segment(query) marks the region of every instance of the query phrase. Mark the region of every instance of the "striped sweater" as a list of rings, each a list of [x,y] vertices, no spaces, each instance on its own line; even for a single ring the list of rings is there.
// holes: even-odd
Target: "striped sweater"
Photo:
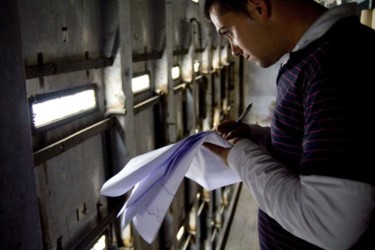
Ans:
[[[305,48],[291,54],[288,63],[281,68],[277,80],[277,103],[271,128],[272,148],[296,173],[308,175],[315,174],[346,178],[375,184],[375,180],[368,165],[372,160],[371,154],[374,149],[371,145],[367,146],[374,138],[374,131],[370,126],[374,120],[374,108],[375,70],[375,64],[370,60],[375,60],[375,31],[359,24],[357,18],[349,17],[338,22],[325,35]]]
[[[311,44],[306,48],[291,54],[288,63],[281,68],[277,80],[277,103],[271,128],[272,148],[273,154],[287,166],[291,167],[294,173],[302,175],[324,175],[355,180],[375,184],[375,179],[372,172],[375,165],[372,161],[372,152],[375,152],[374,147],[370,142],[374,142],[373,130],[370,126],[374,120],[374,93],[375,77],[371,73],[375,71],[375,65],[372,63],[365,65],[364,55],[373,55],[366,60],[375,60],[375,41],[374,32],[359,25],[357,20],[348,18],[340,21],[324,36]],[[313,245],[306,243],[287,232],[263,212],[259,213],[259,233],[263,243],[268,242],[263,248],[267,249],[271,248],[292,249],[317,249]]]
[[[280,70],[277,80],[277,102],[271,127],[269,151],[272,157],[264,153],[252,141],[242,140],[235,144],[228,157],[228,164],[238,171],[245,185],[250,189],[260,208],[259,217],[259,236],[261,249],[375,249],[373,209],[375,205],[375,177],[372,173],[374,166],[372,155],[375,151],[374,143],[374,109],[375,65],[371,63],[367,64],[363,57],[368,56],[370,61],[375,59],[375,32],[359,23],[358,18],[348,17],[337,22],[327,33],[304,48],[290,54],[290,59]]]

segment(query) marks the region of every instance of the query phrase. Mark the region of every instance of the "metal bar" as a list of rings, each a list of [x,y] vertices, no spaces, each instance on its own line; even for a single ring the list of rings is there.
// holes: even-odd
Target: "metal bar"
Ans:
[[[78,250],[84,250],[88,249],[88,247],[92,245],[105,230],[108,225],[114,221],[117,217],[117,215],[120,210],[122,205],[121,205],[112,210],[106,217],[102,220],[90,231],[88,235],[81,240],[73,249]]]
[[[181,92],[185,90],[188,85],[188,83],[182,83],[178,85],[173,88],[175,94],[179,92]]]
[[[243,57],[240,57],[239,64],[239,77],[238,94],[239,98],[238,105],[238,112],[241,113],[243,112],[244,107],[245,103],[244,96],[245,96],[242,92],[242,91],[244,88],[244,61]]]
[[[113,117],[106,119],[73,134],[69,136],[38,151],[34,152],[34,167],[36,167],[42,163],[62,153],[75,146],[96,135],[114,126],[115,122]]]
[[[187,237],[186,241],[184,242],[181,248],[181,250],[187,250],[189,246],[192,241],[192,235],[189,234]]]
[[[173,50],[173,56],[184,55],[188,54],[188,49],[181,49],[177,50]]]
[[[163,54],[163,52],[161,51],[153,51],[155,52],[145,53],[133,53],[132,58],[133,62],[140,62],[144,61],[153,60],[161,59]]]
[[[148,108],[160,103],[160,95],[158,95],[153,97],[152,97],[138,104],[134,105],[134,113],[136,114]]]
[[[235,209],[237,205],[242,185],[242,183],[237,183],[239,184],[235,184],[233,196],[232,196],[228,209],[226,213],[227,215],[222,228],[218,241],[217,245],[215,249],[218,250],[224,250],[226,245],[227,237],[228,239],[229,232],[234,215]]]
[[[111,56],[110,58],[106,57],[95,59],[88,59],[66,62],[62,62],[47,64],[27,66],[25,68],[26,79],[30,79],[34,78],[47,76],[52,75],[77,71],[94,69],[107,67],[112,65],[114,60]]]
[[[198,81],[204,77],[204,75],[200,74],[199,76],[198,74],[195,78],[195,81]]]

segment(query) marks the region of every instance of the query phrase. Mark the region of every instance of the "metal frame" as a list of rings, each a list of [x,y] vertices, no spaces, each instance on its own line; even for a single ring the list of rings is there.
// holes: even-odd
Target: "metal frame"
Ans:
[[[69,136],[38,151],[34,152],[34,165],[35,167],[56,156],[81,143],[86,140],[104,131],[114,127],[115,122],[114,117],[110,117],[84,129],[73,134]]]

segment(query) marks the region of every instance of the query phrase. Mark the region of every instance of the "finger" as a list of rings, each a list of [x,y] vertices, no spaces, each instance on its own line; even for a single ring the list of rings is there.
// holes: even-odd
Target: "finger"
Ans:
[[[233,129],[236,124],[236,122],[231,120],[227,120],[229,121],[224,121],[224,122],[218,125],[216,129],[219,134],[223,135],[228,134],[232,129],[233,131]]]
[[[228,165],[227,160],[227,159],[229,152],[230,148],[225,148],[212,143],[204,142],[202,145],[207,148],[212,152],[218,156],[223,160],[226,165]]]
[[[220,155],[222,152],[223,147],[210,143],[206,142],[205,141],[202,145],[207,148],[214,153],[218,155]]]
[[[241,125],[237,125],[236,128],[235,128],[226,134],[224,135],[224,139],[229,140],[239,137],[244,138],[249,137],[249,129],[247,125],[245,124],[239,124]]]

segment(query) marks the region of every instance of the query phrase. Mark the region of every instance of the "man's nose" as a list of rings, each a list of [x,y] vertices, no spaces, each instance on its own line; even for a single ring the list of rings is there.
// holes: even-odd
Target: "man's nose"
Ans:
[[[238,56],[242,55],[242,51],[241,48],[233,44],[231,44],[231,48],[233,56]]]

